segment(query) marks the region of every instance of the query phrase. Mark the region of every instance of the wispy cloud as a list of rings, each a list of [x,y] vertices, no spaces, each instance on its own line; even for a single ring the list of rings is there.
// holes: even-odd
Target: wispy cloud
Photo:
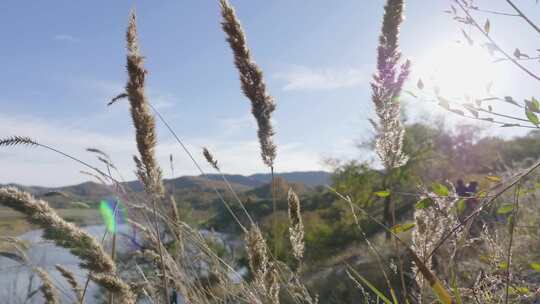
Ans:
[[[97,166],[101,165],[91,153],[84,151],[89,147],[98,148],[108,153],[126,180],[134,180],[132,156],[137,153],[132,131],[128,130],[119,133],[99,132],[81,127],[68,127],[63,123],[57,123],[27,115],[23,116],[0,114],[0,138],[15,135],[28,136],[40,142],[59,148],[63,151]],[[89,179],[78,172],[82,169],[87,169],[72,161],[46,150],[27,147],[0,148],[0,183],[18,183],[30,185],[57,186],[79,183]],[[246,138],[231,131],[212,136],[194,137],[188,136],[181,138],[202,166],[206,164],[201,154],[201,147],[208,146],[220,163],[224,171],[229,173],[248,174],[266,172],[267,168],[260,160],[258,143],[255,138]],[[318,170],[322,168],[320,155],[304,145],[297,143],[285,143],[279,146],[278,171]],[[199,175],[198,170],[176,142],[172,141],[169,136],[163,134],[156,150],[158,160],[164,169],[166,178],[171,178],[167,165],[170,153],[174,155],[176,171],[178,175]],[[252,122],[240,118],[223,123],[231,125],[248,125]],[[236,131],[242,134],[242,127]],[[208,167],[207,172],[213,172]]]
[[[76,42],[77,42],[80,40],[71,35],[65,34],[57,34],[53,36],[53,40],[58,41]]]
[[[317,68],[317,69],[304,66],[294,66],[286,71],[274,75],[275,78],[286,81],[282,89],[288,91],[297,90],[329,90],[357,86],[365,84],[368,78],[369,73],[360,68]]]

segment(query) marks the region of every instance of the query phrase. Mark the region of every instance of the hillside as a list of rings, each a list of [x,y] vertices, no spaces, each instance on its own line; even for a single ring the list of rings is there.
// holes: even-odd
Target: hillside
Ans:
[[[39,197],[44,197],[56,207],[66,207],[70,202],[79,201],[93,203],[97,202],[112,195],[114,191],[108,186],[94,182],[83,182],[85,183],[60,187],[48,187],[8,184],[29,192]],[[227,191],[228,188],[221,175],[215,174],[211,174],[206,177],[200,176],[184,176],[173,179],[165,179],[164,183],[167,190],[174,192],[176,199],[180,201],[186,201],[195,205],[199,203],[208,203],[215,198],[214,188],[220,191]],[[330,173],[322,171],[309,171],[305,172],[292,172],[275,174],[281,179],[293,184],[298,184],[307,187],[313,187],[328,183],[330,178]],[[231,186],[238,192],[243,192],[264,186],[270,182],[271,178],[270,174],[255,174],[247,176],[241,175],[227,174],[226,177]],[[137,181],[131,181],[123,183],[124,187],[136,193],[142,192],[142,185]],[[53,195],[56,193],[61,193],[66,195]]]
[[[298,171],[296,172],[291,172],[277,173],[276,176],[282,178],[290,183],[304,184],[305,186],[312,187],[329,184],[331,175],[329,172],[321,171]],[[267,173],[259,173],[247,176],[239,175],[226,175],[227,179],[231,182],[251,187],[258,187],[268,183],[271,181],[271,174]],[[221,176],[217,174],[211,174],[206,176],[213,180],[222,180]]]

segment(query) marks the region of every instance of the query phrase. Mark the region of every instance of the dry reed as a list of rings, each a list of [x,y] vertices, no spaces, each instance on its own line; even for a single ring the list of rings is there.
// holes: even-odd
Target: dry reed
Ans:
[[[126,92],[130,105],[131,114],[135,129],[137,147],[140,155],[140,161],[135,155],[134,159],[137,166],[137,175],[144,186],[147,193],[151,198],[154,220],[154,227],[158,243],[157,245],[160,258],[161,269],[163,273],[162,278],[164,301],[168,301],[168,282],[160,233],[158,220],[157,207],[157,201],[161,199],[164,195],[164,189],[161,170],[157,162],[155,155],[155,148],[157,144],[157,137],[154,117],[151,112],[149,102],[145,94],[145,80],[147,72],[144,67],[144,59],[141,54],[137,35],[136,18],[134,10],[130,15],[128,27],[126,34],[127,48],[127,63],[128,81],[126,85]]]
[[[126,85],[126,93],[129,101],[132,118],[136,132],[136,141],[141,160],[138,164],[137,175],[145,187],[146,193],[162,196],[164,192],[161,176],[162,174],[155,157],[155,148],[157,144],[157,139],[154,116],[152,115],[145,92],[145,80],[147,73],[144,67],[144,57],[141,55],[137,36],[136,21],[136,15],[132,11],[126,35],[128,55],[127,56],[127,63],[128,81]]]
[[[207,161],[215,170],[219,172],[220,170],[217,160],[214,157],[206,147],[203,147],[203,155]]]
[[[248,232],[245,237],[246,245],[246,251],[248,255],[250,268],[253,275],[256,281],[262,282],[264,280],[264,276],[266,275],[269,258],[267,252],[267,247],[266,242],[258,226],[252,225],[251,229]]]
[[[78,301],[82,301],[82,289],[78,282],[77,281],[74,274],[70,271],[62,266],[57,264],[55,267],[68,283],[72,289],[76,296]]]
[[[54,286],[49,275],[43,268],[39,267],[35,267],[34,272],[38,275],[42,282],[42,284],[40,288],[39,288],[43,295],[45,299],[45,303],[48,304],[58,304],[60,303],[57,289]]]
[[[290,188],[288,194],[288,210],[290,225],[289,229],[291,245],[293,250],[293,254],[296,259],[299,264],[303,258],[304,252],[304,227],[301,214],[301,208],[300,201],[298,197],[295,192]]]
[[[271,116],[276,107],[273,99],[267,91],[262,72],[251,56],[247,43],[245,34],[233,8],[227,0],[220,0],[222,19],[222,29],[226,33],[228,42],[234,54],[234,61],[240,75],[241,87],[246,97],[251,101],[252,107],[252,113],[256,120],[258,125],[258,136],[260,144],[262,160],[268,167],[272,168],[274,164],[274,160],[276,156],[276,147],[273,141],[272,137],[275,133],[272,126],[271,120]]]

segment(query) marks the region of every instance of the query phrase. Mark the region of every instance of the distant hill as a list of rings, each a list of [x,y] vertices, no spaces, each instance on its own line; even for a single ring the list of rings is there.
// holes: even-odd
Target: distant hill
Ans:
[[[85,182],[80,184],[54,188],[46,187],[17,185],[11,184],[25,191],[30,192],[39,197],[43,197],[52,192],[62,192],[68,196],[53,195],[45,198],[56,206],[63,206],[74,201],[91,202],[96,202],[113,194],[112,190],[107,186],[94,182]],[[211,174],[206,177],[200,176],[184,176],[173,179],[168,179],[164,180],[165,187],[170,191],[174,189],[175,196],[179,199],[184,199],[190,201],[198,201],[201,197],[205,197],[205,201],[211,200],[215,194],[214,187],[219,191],[227,192],[228,188],[221,175],[215,174]],[[293,172],[281,173],[275,174],[279,179],[291,184],[295,184],[297,189],[305,187],[310,188],[329,183],[330,179],[330,173],[322,171],[307,171],[305,172]],[[226,174],[225,176],[233,188],[240,193],[259,188],[263,189],[271,180],[271,174],[255,174],[247,176],[241,175]],[[137,181],[124,182],[124,186],[134,192],[142,192],[142,185]]]
[[[294,172],[277,173],[276,176],[280,177],[290,183],[294,183],[303,184],[309,187],[313,187],[321,185],[325,185],[330,184],[331,173],[323,171],[298,171]],[[260,184],[265,184],[271,181],[271,174],[254,174],[249,176],[250,177],[262,183]]]
[[[323,171],[299,171],[295,172],[276,173],[276,176],[281,178],[290,183],[304,184],[305,186],[312,187],[329,184],[330,182],[331,173]],[[267,173],[258,173],[260,174],[247,175],[249,176],[230,174],[225,174],[225,176],[230,183],[246,186],[252,188],[259,187],[269,183],[271,180],[271,174]],[[222,176],[218,174],[208,174],[206,178],[216,181],[223,181]]]

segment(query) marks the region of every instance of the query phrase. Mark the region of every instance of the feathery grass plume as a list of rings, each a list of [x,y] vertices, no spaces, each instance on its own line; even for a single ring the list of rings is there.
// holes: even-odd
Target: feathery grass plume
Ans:
[[[317,295],[312,296],[299,276],[298,273],[293,273],[287,284],[287,290],[290,295],[295,299],[295,303],[310,304],[318,304],[319,299]]]
[[[10,146],[21,145],[34,146],[38,145],[38,143],[28,137],[18,136],[10,136],[12,137],[8,137],[0,139],[0,147],[2,146],[6,146],[6,147]]]
[[[75,277],[74,273],[70,271],[62,266],[58,264],[55,267],[68,283],[71,287],[76,296],[79,302],[82,298],[82,289]]]
[[[43,294],[45,299],[45,303],[48,304],[56,304],[60,303],[58,293],[56,289],[53,284],[49,275],[43,268],[39,267],[35,267],[34,270],[41,280],[42,281],[42,285],[39,289]]]
[[[398,46],[399,27],[403,19],[403,12],[404,0],[388,0],[385,6],[383,19],[382,32],[379,38],[379,44],[377,52],[377,71],[373,77],[372,88],[372,100],[375,106],[378,121],[376,124],[376,152],[383,163],[386,169],[390,169],[402,166],[407,162],[408,158],[402,151],[403,137],[405,132],[400,119],[400,103],[399,98],[403,84],[410,72],[410,61],[407,61],[398,68],[399,63],[401,56]]]
[[[126,33],[127,49],[127,63],[128,81],[125,88],[130,105],[131,113],[136,132],[136,140],[140,158],[134,157],[137,168],[136,174],[143,184],[146,192],[152,197],[152,206],[154,218],[154,227],[158,243],[157,245],[161,260],[163,295],[164,301],[168,301],[168,283],[158,222],[157,203],[164,195],[164,188],[162,180],[162,173],[155,156],[155,148],[157,144],[157,137],[154,117],[151,112],[149,102],[145,94],[145,79],[147,72],[144,67],[144,59],[140,52],[137,34],[136,21],[136,15],[132,10],[129,20],[128,28]],[[126,96],[121,94],[116,98],[122,98]]]
[[[44,238],[56,241],[56,244],[70,249],[73,254],[82,258],[81,267],[94,271],[101,272],[115,272],[115,265],[106,254],[100,244],[91,236],[74,225],[65,221],[57,215],[55,211],[44,201],[36,199],[28,193],[22,192],[12,187],[0,188],[0,203],[24,214],[28,216],[31,223],[44,227]]]
[[[421,271],[424,266],[428,271],[433,271],[444,279],[451,277],[452,267],[460,246],[463,247],[473,240],[466,237],[467,231],[461,230],[450,238],[442,245],[439,248],[434,256],[438,261],[444,261],[444,263],[433,263],[433,258],[428,260],[428,256],[438,244],[442,237],[446,235],[459,221],[455,209],[458,204],[457,195],[454,188],[450,187],[450,194],[446,197],[440,197],[437,193],[430,192],[425,189],[420,189],[423,193],[422,200],[429,200],[432,205],[428,208],[417,208],[414,213],[415,224],[416,228],[412,233],[412,244],[411,249],[414,253],[423,263],[423,266],[416,263],[413,269],[414,273]],[[417,296],[420,300],[423,296],[424,289],[429,283],[431,286],[432,280],[422,272],[416,278],[416,284],[420,289]]]
[[[144,67],[144,59],[140,52],[137,35],[135,11],[130,14],[129,24],[126,35],[127,43],[127,63],[128,81],[125,88],[128,100],[129,99],[132,118],[136,131],[136,140],[141,162],[137,165],[138,169],[136,173],[143,184],[147,193],[157,195],[161,197],[165,191],[162,182],[162,174],[155,157],[155,148],[157,143],[157,139],[154,116],[152,115],[145,92],[145,79],[147,72]]]
[[[258,124],[258,136],[261,148],[261,154],[263,162],[272,169],[276,155],[276,147],[273,141],[272,137],[274,133],[271,122],[271,116],[276,107],[273,98],[268,94],[261,69],[257,65],[252,58],[247,44],[245,34],[233,8],[227,0],[220,0],[221,12],[223,18],[222,27],[227,36],[227,40],[234,54],[234,61],[240,75],[241,87],[246,97],[251,101],[252,107],[252,112]]]
[[[26,215],[30,222],[44,228],[43,238],[54,241],[56,245],[69,249],[71,253],[81,259],[80,267],[88,270],[100,279],[95,281],[106,288],[110,291],[118,294],[118,298],[122,299],[122,303],[130,304],[135,303],[134,297],[130,290],[128,285],[119,278],[116,274],[116,266],[110,257],[96,239],[86,232],[74,225],[65,221],[44,201],[35,199],[32,195],[18,190],[12,187],[0,188],[0,204],[9,207]],[[114,284],[103,285],[102,282],[108,282],[113,280]]]
[[[216,171],[220,171],[220,169],[217,161],[206,147],[203,147],[203,155],[207,161]]]
[[[252,225],[251,229],[247,233],[245,238],[246,244],[246,251],[248,255],[249,263],[252,273],[256,281],[260,282],[264,282],[264,277],[267,272],[267,268],[269,259],[267,252],[267,246],[264,238],[258,226]]]
[[[98,154],[107,159],[110,159],[110,156],[106,153],[103,151],[99,149],[90,147],[91,148],[87,148],[86,151],[93,153]]]
[[[269,261],[266,242],[258,226],[252,224],[251,228],[245,236],[246,246],[250,268],[254,279],[255,288],[261,299],[264,299],[263,303],[279,303],[279,294],[280,288],[279,279],[279,275],[277,267],[274,263]]]
[[[4,251],[0,251],[0,256],[5,258],[10,259],[16,262],[24,265],[28,265],[29,260],[26,252],[29,248],[28,244],[16,238],[10,237],[0,237],[0,242],[15,250]]]
[[[266,296],[268,299],[269,303],[276,304],[280,304],[279,297],[280,288],[279,279],[279,275],[278,270],[276,266],[273,262],[270,262],[267,267],[267,272],[265,276]]]
[[[289,230],[290,236],[290,240],[292,247],[294,256],[297,260],[299,264],[302,259],[304,252],[304,227],[301,214],[301,208],[300,201],[298,197],[295,192],[290,188],[288,194],[288,212],[290,224]]]

